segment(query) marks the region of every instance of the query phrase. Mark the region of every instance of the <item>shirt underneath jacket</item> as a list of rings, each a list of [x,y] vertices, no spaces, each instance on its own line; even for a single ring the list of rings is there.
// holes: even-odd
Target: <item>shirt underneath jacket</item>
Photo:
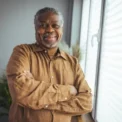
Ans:
[[[91,91],[86,81],[82,70],[76,58],[58,49],[52,59],[50,57],[47,49],[36,44],[23,44],[15,47],[7,65],[7,75],[9,90],[12,98],[12,102],[9,113],[9,122],[71,122],[71,118],[74,116],[81,115],[90,112],[92,108]],[[74,85],[78,92],[77,95],[70,95],[70,85]],[[33,77],[31,77],[24,75],[24,71],[29,71]]]

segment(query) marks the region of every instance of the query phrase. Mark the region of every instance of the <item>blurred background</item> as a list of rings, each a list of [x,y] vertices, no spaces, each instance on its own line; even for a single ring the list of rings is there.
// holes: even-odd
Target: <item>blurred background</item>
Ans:
[[[79,48],[81,52],[80,54],[82,58],[80,61],[81,66],[85,74],[86,79],[88,83],[92,89],[93,99],[93,111],[86,117],[84,119],[85,122],[122,122],[122,0],[0,0],[0,75],[2,76],[3,72],[5,71],[6,65],[8,61],[14,47],[19,44],[28,43],[34,43],[35,41],[34,14],[41,8],[46,7],[53,7],[59,10],[63,14],[64,18],[64,32],[62,40],[66,42],[69,47],[71,47],[77,43]],[[0,117],[0,122],[5,122],[6,120]]]

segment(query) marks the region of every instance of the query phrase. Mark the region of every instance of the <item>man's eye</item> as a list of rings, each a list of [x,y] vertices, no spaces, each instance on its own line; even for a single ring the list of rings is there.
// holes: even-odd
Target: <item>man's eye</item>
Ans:
[[[47,24],[45,23],[40,23],[39,26],[41,28],[46,28],[47,26]]]
[[[53,24],[52,27],[57,29],[60,28],[60,25],[56,24]]]

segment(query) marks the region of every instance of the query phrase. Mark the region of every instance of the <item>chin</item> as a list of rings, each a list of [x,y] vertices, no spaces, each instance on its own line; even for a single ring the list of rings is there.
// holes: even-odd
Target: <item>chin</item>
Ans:
[[[57,47],[58,43],[58,41],[57,41],[53,43],[45,43],[45,41],[42,41],[42,44],[48,48],[50,48]]]

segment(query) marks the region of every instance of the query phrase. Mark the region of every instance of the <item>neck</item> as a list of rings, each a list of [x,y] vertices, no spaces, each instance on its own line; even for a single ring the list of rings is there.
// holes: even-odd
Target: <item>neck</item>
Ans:
[[[56,54],[58,47],[54,47],[52,48],[48,48],[48,54],[51,58],[52,57]]]
[[[56,54],[58,47],[57,45],[53,47],[49,47],[45,46],[42,42],[41,44],[37,44],[42,48],[42,47],[48,51],[48,54],[50,58],[54,58],[52,57]]]

